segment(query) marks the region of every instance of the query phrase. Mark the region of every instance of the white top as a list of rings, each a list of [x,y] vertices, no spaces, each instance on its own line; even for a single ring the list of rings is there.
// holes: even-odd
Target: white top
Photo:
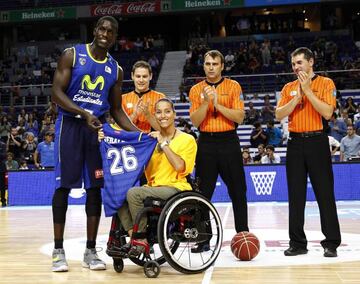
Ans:
[[[267,155],[266,155],[261,158],[261,163],[264,164],[269,164],[280,163],[281,161],[280,156],[278,154],[274,153],[273,156],[274,154],[274,159],[272,160],[271,161]]]
[[[328,136],[329,141],[330,151],[332,151],[332,147],[340,147],[340,142],[335,139],[334,137],[330,136]]]

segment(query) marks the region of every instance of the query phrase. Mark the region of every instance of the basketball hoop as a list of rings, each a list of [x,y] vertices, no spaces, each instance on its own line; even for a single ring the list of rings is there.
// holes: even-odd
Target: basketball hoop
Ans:
[[[271,195],[272,191],[272,189],[276,174],[276,172],[250,172],[250,173],[255,189],[257,195]]]

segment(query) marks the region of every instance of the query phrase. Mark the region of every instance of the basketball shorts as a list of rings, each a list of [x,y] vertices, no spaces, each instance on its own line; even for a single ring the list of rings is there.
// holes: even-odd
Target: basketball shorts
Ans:
[[[103,187],[103,180],[102,161],[97,138],[97,132],[92,131],[87,125],[85,120],[66,116],[59,115],[55,125],[55,180],[56,188],[62,187],[67,188],[80,188]]]

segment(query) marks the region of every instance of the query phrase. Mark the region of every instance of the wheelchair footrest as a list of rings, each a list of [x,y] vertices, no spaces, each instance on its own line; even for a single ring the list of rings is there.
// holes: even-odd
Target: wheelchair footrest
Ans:
[[[112,247],[108,247],[106,251],[107,255],[111,257],[122,258],[127,258],[128,256],[129,255],[120,249],[122,248],[115,246],[110,246]]]

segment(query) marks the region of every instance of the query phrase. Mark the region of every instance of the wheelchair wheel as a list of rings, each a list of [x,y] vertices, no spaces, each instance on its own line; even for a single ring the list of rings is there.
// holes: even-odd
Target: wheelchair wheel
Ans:
[[[215,208],[210,201],[197,192],[182,192],[169,200],[163,209],[159,218],[158,229],[158,239],[160,248],[165,259],[173,268],[180,272],[187,274],[199,273],[205,270],[213,264],[217,258],[220,252],[223,235],[221,220]],[[209,242],[210,248],[208,251],[199,253],[191,252],[196,246],[200,242]],[[171,251],[171,243],[175,241],[180,243],[176,251]]]
[[[113,258],[113,265],[114,269],[117,273],[121,273],[123,271],[124,265],[123,259],[119,258]]]
[[[155,261],[151,260],[146,262],[145,261],[144,268],[144,274],[149,278],[156,278],[160,273],[160,265]]]
[[[130,257],[129,259],[134,263],[140,266],[144,266],[147,261],[149,261],[149,259],[155,261],[160,265],[164,264],[166,261],[159,246],[159,244],[154,244],[151,249],[149,257],[148,257],[143,253],[141,254],[137,257]],[[179,246],[179,242],[173,241],[169,244],[169,247],[172,253],[175,253]]]

